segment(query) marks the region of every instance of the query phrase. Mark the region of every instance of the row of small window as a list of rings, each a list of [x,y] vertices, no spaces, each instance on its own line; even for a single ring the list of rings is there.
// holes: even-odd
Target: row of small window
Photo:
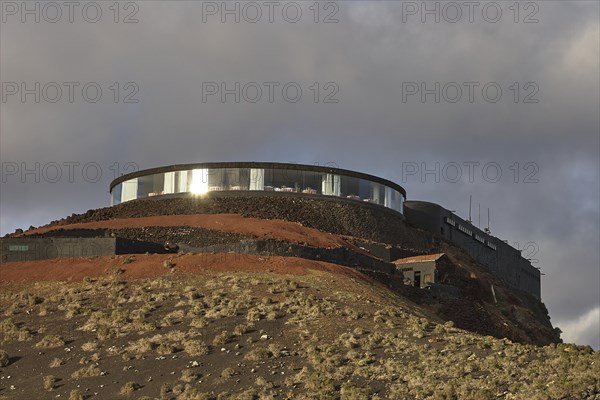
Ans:
[[[456,222],[452,219],[450,217],[446,217],[445,222],[449,224],[450,225],[455,227],[456,226]]]
[[[465,227],[459,224],[458,223],[458,229],[462,232],[466,234],[475,238],[475,239],[483,244],[485,244],[490,248],[494,250],[497,250],[497,246],[493,243],[488,240],[486,242],[485,238],[476,233],[474,236],[472,230]],[[456,221],[450,218],[451,217],[446,217],[445,222],[454,227],[456,227],[457,225]]]
[[[29,251],[29,246],[27,245],[9,245],[9,251]]]
[[[470,236],[472,236],[472,231],[469,229],[461,225],[458,225],[458,229],[464,233]]]

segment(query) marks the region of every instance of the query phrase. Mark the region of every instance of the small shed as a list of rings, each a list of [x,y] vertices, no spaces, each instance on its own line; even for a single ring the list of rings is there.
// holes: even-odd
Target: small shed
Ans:
[[[397,259],[398,260],[393,261],[396,267],[396,273],[403,275],[405,284],[421,288],[427,288],[429,283],[437,283],[438,279],[438,266],[442,259],[446,257],[444,253],[435,253],[437,254],[422,255]]]

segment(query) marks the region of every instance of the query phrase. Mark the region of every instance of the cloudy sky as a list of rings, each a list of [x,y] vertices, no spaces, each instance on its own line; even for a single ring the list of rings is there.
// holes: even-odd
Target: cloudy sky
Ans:
[[[490,208],[492,233],[522,249],[543,270],[542,295],[554,323],[564,331],[563,339],[600,348],[599,137],[599,3],[595,1],[481,2],[351,2],[200,2],[182,1],[80,2],[73,6],[63,3],[1,1],[0,70],[2,97],[0,121],[2,174],[0,230],[2,234],[109,204],[108,185],[119,173],[168,164],[211,161],[273,161],[334,165],[386,177],[406,187],[408,198],[437,202],[466,218],[469,195],[473,195],[473,219],[478,222],[481,204],[483,226]]]

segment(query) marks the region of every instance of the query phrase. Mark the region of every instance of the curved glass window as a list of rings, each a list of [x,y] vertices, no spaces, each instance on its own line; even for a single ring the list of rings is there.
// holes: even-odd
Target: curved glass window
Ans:
[[[131,200],[159,195],[183,193],[201,194],[218,191],[261,191],[286,192],[313,195],[335,196],[384,206],[402,213],[404,198],[403,194],[391,187],[365,179],[340,174],[317,171],[309,171],[292,168],[199,168],[188,170],[156,173],[126,180],[114,186],[111,192],[111,204],[115,205]]]

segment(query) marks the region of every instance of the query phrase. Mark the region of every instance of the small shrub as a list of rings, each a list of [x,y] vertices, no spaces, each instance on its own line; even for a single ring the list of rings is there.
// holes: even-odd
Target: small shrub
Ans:
[[[196,291],[198,290],[192,287],[190,288],[186,288],[186,294],[185,294],[188,299],[192,301],[195,300],[199,299],[203,296],[201,294]]]
[[[127,264],[131,263],[135,260],[133,256],[129,256],[125,257],[122,261],[122,264]]]
[[[214,338],[212,343],[216,346],[221,345],[223,345],[231,341],[231,336],[226,330],[224,331],[223,331]]]
[[[167,383],[165,383],[161,386],[160,391],[160,399],[169,398],[169,393],[173,392],[171,386]]]
[[[126,349],[129,352],[137,354],[142,354],[152,350],[155,348],[155,345],[150,339],[146,338],[142,338],[134,342],[130,342]]]
[[[251,361],[259,361],[268,359],[272,354],[270,351],[263,347],[257,347],[248,352],[244,357],[244,359]]]
[[[28,329],[23,327],[24,328],[19,329],[18,334],[17,340],[20,342],[31,340],[32,336]]]
[[[36,347],[41,348],[55,348],[60,347],[65,345],[65,342],[63,338],[57,335],[46,335],[42,340],[35,345]]]
[[[271,353],[267,356],[273,356],[271,357],[277,358],[282,357],[286,352],[285,347],[283,347],[277,344],[273,343],[268,345],[268,352]]]
[[[185,313],[181,310],[178,310],[171,312],[164,316],[161,323],[164,326],[171,326],[182,321],[185,316]]]
[[[167,355],[172,354],[178,351],[178,350],[174,345],[167,343],[163,343],[159,345],[157,349],[157,353],[161,355]]]
[[[361,327],[356,327],[353,332],[356,336],[360,336],[366,333],[366,331]]]
[[[9,365],[10,362],[8,353],[5,351],[1,349],[0,350],[0,367],[4,367]]]
[[[119,327],[124,325],[125,324],[130,321],[129,313],[126,309],[120,308],[116,308],[114,309],[113,309],[110,316],[110,320],[111,326],[115,327]]]
[[[425,337],[425,335],[423,331],[418,331],[413,334],[413,337],[416,338],[420,339]]]
[[[237,325],[233,330],[233,334],[237,336],[241,336],[246,333],[250,332],[254,329],[255,325],[253,323],[249,322],[250,323],[245,323]]]
[[[27,294],[27,300],[26,298],[27,303],[29,306],[33,306],[39,304],[40,304],[45,300],[42,298],[31,294]]]
[[[185,340],[183,343],[183,348],[186,353],[191,356],[203,356],[209,354],[209,347],[203,342],[199,340]]]
[[[176,343],[182,342],[186,337],[186,332],[178,330],[174,330],[166,334],[165,337],[172,341]]]
[[[98,343],[96,342],[87,342],[82,345],[81,348],[83,351],[90,352],[94,351],[98,349]]]
[[[44,389],[50,391],[53,389],[54,389],[54,385],[56,381],[56,378],[52,375],[48,375],[43,378]]]
[[[369,400],[369,391],[363,388],[359,388],[349,383],[344,383],[341,387],[340,395],[341,393],[341,399],[346,400]]]
[[[168,260],[164,260],[163,265],[164,268],[171,269],[176,266],[175,265],[175,263],[170,259],[166,259]]]
[[[85,377],[91,377],[98,376],[102,375],[102,371],[95,365],[90,365],[86,367],[84,367],[72,373],[71,376],[74,379],[79,379]]]
[[[50,368],[55,368],[60,366],[64,364],[63,360],[62,360],[59,358],[54,358],[49,365]]]
[[[237,372],[233,369],[229,367],[222,371],[220,375],[221,377],[226,379],[231,377],[235,375],[236,373]]]
[[[84,398],[82,394],[78,389],[75,389],[71,391],[69,396],[69,400],[84,400]]]
[[[140,389],[141,387],[139,384],[133,381],[130,381],[123,385],[120,390],[120,394],[124,395],[129,396],[135,391]]]
[[[0,323],[0,330],[3,334],[3,340],[8,341],[17,340],[19,333],[19,329],[15,323],[13,322],[11,318],[7,318]]]
[[[267,313],[266,318],[267,320],[272,321],[282,317],[284,315],[276,311],[271,311]]]
[[[117,337],[117,330],[113,328],[103,325],[98,328],[98,330],[96,333],[96,338],[99,340],[106,340],[113,339]]]
[[[265,379],[264,377],[260,376],[255,380],[255,385],[266,389],[270,389],[274,387],[273,383],[270,382]]]
[[[359,347],[360,345],[356,338],[351,334],[345,333],[340,336],[339,340],[341,344],[350,349]]]
[[[196,389],[189,384],[185,384],[185,387],[182,388],[181,385],[177,385],[177,386],[173,388],[173,393],[177,395],[177,400],[207,400],[215,398],[205,393],[201,393]]]
[[[189,325],[192,327],[197,328],[202,328],[207,326],[208,324],[208,323],[205,318],[200,317],[198,318],[194,318],[190,321]]]
[[[246,318],[249,321],[256,321],[261,319],[261,314],[257,309],[253,308],[251,309],[249,309],[247,313]]]
[[[199,377],[198,376],[195,372],[190,369],[184,369],[182,372],[182,376],[178,379],[184,382],[191,382],[197,379]]]

